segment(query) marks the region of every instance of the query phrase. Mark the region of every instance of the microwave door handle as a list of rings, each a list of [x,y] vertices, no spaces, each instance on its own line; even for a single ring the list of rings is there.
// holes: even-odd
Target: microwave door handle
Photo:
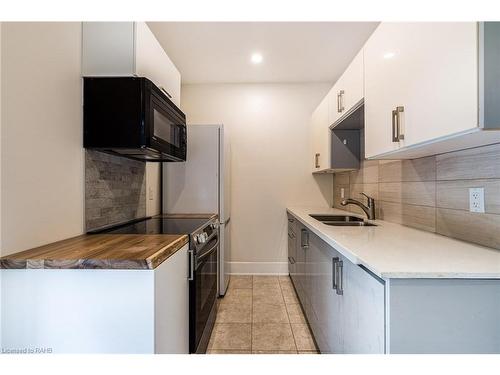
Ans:
[[[168,97],[169,98],[171,99],[172,97],[172,95],[168,93],[168,91],[163,87],[161,86],[159,87]]]

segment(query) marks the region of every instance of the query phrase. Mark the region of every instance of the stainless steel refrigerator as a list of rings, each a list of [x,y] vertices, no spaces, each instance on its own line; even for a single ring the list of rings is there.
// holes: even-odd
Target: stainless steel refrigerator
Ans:
[[[219,229],[220,233],[218,289],[221,296],[225,294],[229,281],[229,266],[231,243],[231,203],[230,147],[229,140],[223,125],[187,125],[187,160],[183,163],[163,163],[163,212],[174,214],[217,213],[219,217]]]

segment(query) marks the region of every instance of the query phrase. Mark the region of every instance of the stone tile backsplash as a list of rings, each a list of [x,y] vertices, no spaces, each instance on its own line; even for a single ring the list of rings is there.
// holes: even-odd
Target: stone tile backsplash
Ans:
[[[96,151],[85,150],[85,217],[86,229],[90,230],[146,216],[146,182],[145,163]]]
[[[365,192],[375,198],[378,218],[429,231],[494,248],[500,249],[500,144],[496,144],[434,156],[411,160],[366,160],[361,165],[360,170],[335,174],[334,179],[334,207],[346,209],[340,205],[341,199],[340,191],[343,187],[345,196],[364,201],[364,197],[359,194]],[[471,187],[485,187],[485,213],[469,213],[469,194],[467,190]],[[351,205],[346,208],[353,212],[364,214],[359,208]]]

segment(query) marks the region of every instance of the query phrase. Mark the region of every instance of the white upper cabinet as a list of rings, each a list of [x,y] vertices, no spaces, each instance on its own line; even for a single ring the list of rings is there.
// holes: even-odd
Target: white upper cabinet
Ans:
[[[330,90],[326,97],[328,104],[329,109],[328,110],[328,126],[330,126],[338,120],[342,116],[341,97],[342,94],[336,82]]]
[[[330,155],[330,141],[331,141],[329,125],[329,106],[328,95],[327,95],[312,114],[310,124],[312,136],[312,149],[313,153],[312,164],[312,169],[313,173],[318,172],[322,172],[329,169],[331,164]]]
[[[180,107],[180,95],[181,77],[179,72],[157,40],[145,22],[137,22],[136,25],[136,74],[140,76],[145,76],[154,82],[157,86],[166,90],[170,95],[173,102]]]
[[[476,23],[381,23],[364,46],[365,88],[365,154],[366,158],[382,156],[387,153],[394,154],[398,150],[433,141],[458,133],[462,133],[478,127],[478,28]],[[424,150],[413,155],[418,156],[441,151],[437,148]]]
[[[82,76],[143,76],[149,79],[160,88],[166,91],[176,105],[180,107],[180,97],[181,77],[179,72],[153,34],[145,22],[83,22],[82,56]]]
[[[334,172],[332,165],[331,140],[332,136],[330,126],[356,106],[363,98],[363,54],[361,50],[353,60],[347,69],[324,98],[313,113],[311,117],[312,146],[313,154],[313,173],[318,172],[325,173]]]
[[[330,125],[335,123],[340,118],[347,113],[359,103],[360,103],[364,96],[364,77],[363,54],[363,50],[361,50],[352,61],[346,70],[335,84],[330,93],[330,113],[329,117]]]

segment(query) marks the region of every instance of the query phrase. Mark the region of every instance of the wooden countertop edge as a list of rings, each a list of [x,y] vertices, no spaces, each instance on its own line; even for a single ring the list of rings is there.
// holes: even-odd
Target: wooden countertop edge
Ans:
[[[148,269],[153,269],[158,267],[162,263],[174,254],[179,250],[186,244],[189,242],[189,236],[185,235],[163,247],[153,254],[146,258],[146,262],[148,266]],[[168,250],[172,248],[172,250],[167,253],[167,249]],[[167,255],[163,257],[166,253]]]
[[[151,270],[156,268],[190,241],[188,235],[179,235],[179,238],[172,241],[144,259],[123,259],[117,258],[103,259],[88,257],[90,258],[68,259],[29,259],[9,258],[9,254],[0,258],[0,269],[95,269],[133,270]],[[56,242],[57,243],[64,241],[64,240]],[[20,253],[14,253],[13,255]]]

